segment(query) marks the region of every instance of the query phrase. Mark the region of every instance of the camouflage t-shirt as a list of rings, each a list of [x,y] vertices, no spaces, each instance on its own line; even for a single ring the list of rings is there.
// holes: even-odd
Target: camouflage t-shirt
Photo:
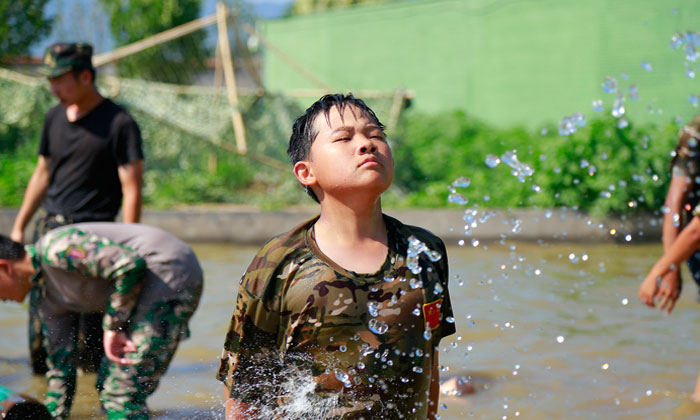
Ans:
[[[441,338],[453,334],[455,328],[448,290],[448,266],[444,243],[426,230],[406,225],[385,215],[389,248],[385,262],[376,274],[359,274],[343,269],[323,254],[316,245],[312,228],[317,218],[311,219],[292,230],[269,241],[258,253],[241,279],[235,309],[226,339],[217,378],[227,385],[230,398],[261,407],[264,418],[418,419],[426,419],[428,410],[428,395],[435,350]]]

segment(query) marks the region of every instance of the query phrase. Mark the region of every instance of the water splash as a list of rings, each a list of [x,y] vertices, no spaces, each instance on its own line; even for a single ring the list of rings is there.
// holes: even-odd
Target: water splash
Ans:
[[[602,112],[604,108],[604,105],[602,100],[598,99],[593,101],[592,102],[592,107],[594,112]]]
[[[414,236],[410,236],[408,239],[408,246],[406,264],[410,271],[414,274],[418,274],[423,270],[419,263],[419,257],[422,252],[430,261],[435,262],[442,258],[442,254],[435,250],[431,250],[421,241]]]
[[[613,104],[613,107],[611,112],[614,117],[618,118],[622,117],[625,113],[626,111],[624,105],[624,98],[621,96],[617,96]]]
[[[529,165],[525,163],[519,161],[515,150],[509,150],[504,153],[501,157],[502,162],[507,165],[511,168],[511,174],[517,177],[520,182],[524,182],[526,177],[531,177],[534,173],[534,169]]]
[[[586,122],[585,116],[581,112],[576,112],[570,116],[566,116],[562,118],[559,127],[559,134],[565,136],[571,135],[576,132],[578,127],[582,127],[585,126]],[[602,110],[602,100],[600,105]],[[595,103],[594,108],[595,110]]]
[[[606,76],[602,83],[602,88],[604,92],[609,93],[613,93],[617,92],[618,86],[617,80],[614,77]]]
[[[652,65],[649,63],[645,61],[644,60],[641,64],[642,68],[647,71],[650,72],[653,70]]]
[[[492,154],[490,154],[486,156],[485,161],[486,165],[490,167],[490,168],[494,168],[499,165],[501,161],[500,160],[497,155]]]

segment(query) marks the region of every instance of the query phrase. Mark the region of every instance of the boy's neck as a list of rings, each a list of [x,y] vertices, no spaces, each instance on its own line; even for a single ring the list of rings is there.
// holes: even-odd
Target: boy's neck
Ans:
[[[316,235],[321,235],[327,238],[333,238],[336,243],[351,244],[370,239],[386,242],[386,228],[382,215],[381,202],[379,198],[363,205],[350,206],[346,203],[335,200],[330,197],[326,197],[321,204],[321,215],[315,225]]]

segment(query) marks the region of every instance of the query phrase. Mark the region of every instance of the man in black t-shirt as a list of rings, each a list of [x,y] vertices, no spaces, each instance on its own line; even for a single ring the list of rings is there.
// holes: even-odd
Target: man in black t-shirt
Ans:
[[[139,127],[125,110],[99,93],[94,83],[95,73],[92,63],[92,46],[82,43],[56,43],[47,48],[41,70],[48,78],[52,94],[61,102],[47,112],[42,132],[37,165],[29,181],[22,204],[14,223],[10,237],[17,242],[23,242],[25,228],[42,202],[45,212],[38,222],[34,240],[51,229],[68,224],[92,221],[114,221],[121,206],[123,222],[136,224],[140,219],[142,196],[143,159],[142,142]],[[30,342],[32,366],[37,374],[45,369],[40,351],[41,336],[30,316]],[[97,339],[101,338],[100,315],[94,317]],[[101,342],[87,345],[101,350]],[[91,362],[87,359],[84,366],[92,370]],[[100,355],[87,356],[98,361]]]

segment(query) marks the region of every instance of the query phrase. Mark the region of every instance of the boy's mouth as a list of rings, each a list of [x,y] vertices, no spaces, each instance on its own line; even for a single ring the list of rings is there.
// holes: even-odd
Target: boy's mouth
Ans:
[[[358,166],[362,167],[375,166],[379,165],[379,161],[375,158],[371,157],[363,160],[361,164]]]

